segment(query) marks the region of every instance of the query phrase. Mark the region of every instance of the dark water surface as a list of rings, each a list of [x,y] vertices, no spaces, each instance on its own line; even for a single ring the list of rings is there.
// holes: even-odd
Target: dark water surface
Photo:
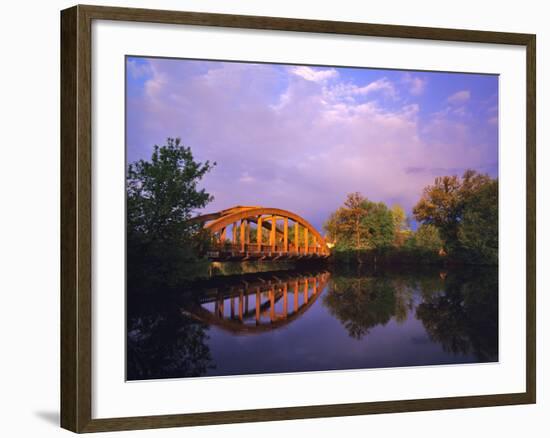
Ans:
[[[218,279],[198,285],[191,290],[173,291],[157,290],[144,294],[128,292],[127,376],[128,380],[332,370],[487,362],[498,361],[498,270],[491,268],[467,268],[377,271],[353,269],[341,269],[273,272]]]

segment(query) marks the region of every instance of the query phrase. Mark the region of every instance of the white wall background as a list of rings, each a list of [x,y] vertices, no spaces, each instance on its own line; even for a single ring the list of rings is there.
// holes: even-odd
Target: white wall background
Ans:
[[[0,429],[4,436],[49,437],[70,435],[58,427],[59,381],[59,36],[59,10],[74,5],[69,1],[49,1],[5,2],[0,20],[1,43],[0,92],[1,117],[0,192],[3,200],[0,211],[0,290],[1,296],[0,333],[2,345],[0,365]],[[549,286],[550,276],[543,272],[548,257],[549,233],[542,225],[550,221],[550,211],[547,203],[549,178],[542,172],[550,167],[550,154],[541,146],[548,142],[550,129],[542,123],[549,118],[550,89],[545,82],[550,76],[549,54],[550,32],[545,2],[530,0],[520,2],[464,0],[457,2],[391,0],[383,2],[359,2],[351,0],[316,2],[281,0],[266,2],[247,0],[156,0],[111,0],[107,2],[89,2],[95,4],[338,20],[537,33],[538,117],[538,348],[538,405],[506,407],[250,424],[104,434],[108,436],[166,437],[186,435],[192,437],[261,435],[266,438],[284,435],[295,436],[314,434],[321,436],[368,435],[372,436],[445,437],[486,436],[511,437],[524,436],[539,437],[548,436],[549,385],[543,370],[550,364],[549,349],[542,348],[550,327],[542,318],[550,309],[544,295]]]

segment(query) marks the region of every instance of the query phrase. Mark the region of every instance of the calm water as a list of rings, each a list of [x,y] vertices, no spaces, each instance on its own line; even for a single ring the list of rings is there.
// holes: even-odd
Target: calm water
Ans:
[[[355,270],[290,271],[242,276],[205,283],[188,291],[159,291],[138,297],[128,294],[127,375],[128,380],[167,378],[370,368],[489,362],[498,361],[498,278],[496,269],[465,269],[377,272]]]

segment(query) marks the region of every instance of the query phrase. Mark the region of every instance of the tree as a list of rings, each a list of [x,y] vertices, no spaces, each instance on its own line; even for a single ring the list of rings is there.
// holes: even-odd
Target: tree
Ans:
[[[191,149],[182,145],[180,139],[168,138],[166,144],[160,147],[155,145],[150,161],[140,160],[129,164],[127,172],[127,230],[128,266],[136,273],[143,269],[168,272],[185,260],[196,260],[206,240],[200,224],[189,222],[195,209],[203,208],[214,198],[204,190],[198,188],[198,184],[205,174],[210,171],[215,164],[208,161],[201,163],[195,161]]]
[[[394,204],[391,209],[394,225],[396,232],[399,232],[407,229],[407,217],[405,212],[403,208],[398,204]]]
[[[462,245],[476,261],[494,264],[498,263],[498,182],[494,180],[483,186],[466,201],[462,220],[459,227],[458,236],[459,241]]]
[[[372,202],[358,193],[353,193],[348,195],[343,207],[334,212],[324,226],[328,234],[329,241],[333,241],[338,249],[356,250],[379,249],[391,245],[394,238],[394,223],[392,214],[385,204]]]
[[[424,189],[422,197],[413,209],[413,214],[418,221],[437,227],[440,231],[447,245],[457,240],[457,229],[462,207],[460,199],[460,181],[457,176],[445,176],[443,177],[437,177],[433,186],[429,186]]]
[[[149,240],[169,240],[188,237],[189,233],[195,230],[192,225],[188,222],[194,210],[205,207],[214,198],[203,189],[198,190],[197,185],[200,180],[215,164],[208,161],[204,163],[195,162],[191,149],[182,145],[179,138],[173,139],[168,137],[167,144],[161,147],[155,145],[151,161],[140,160],[128,166],[127,183],[127,206],[128,226],[130,232],[139,234]]]
[[[415,244],[417,248],[425,250],[434,252],[440,250],[443,246],[443,242],[440,237],[439,231],[434,225],[428,224],[422,224],[418,229],[415,234],[414,238]]]
[[[391,209],[394,225],[394,229],[395,237],[394,244],[399,247],[403,245],[409,236],[410,230],[408,229],[407,218],[406,214],[403,208],[399,204],[394,204]]]
[[[467,170],[461,178],[454,176],[436,177],[434,184],[425,188],[422,197],[413,209],[415,219],[423,223],[435,226],[438,230],[448,252],[459,254],[462,248],[459,236],[459,232],[467,207],[472,208],[472,202],[476,202],[478,192],[494,181],[487,174],[480,174],[473,170]]]

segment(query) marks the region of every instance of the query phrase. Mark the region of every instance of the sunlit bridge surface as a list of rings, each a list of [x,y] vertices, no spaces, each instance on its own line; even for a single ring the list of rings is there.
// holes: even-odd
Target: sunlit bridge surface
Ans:
[[[203,322],[214,325],[222,329],[235,334],[243,333],[248,334],[260,333],[284,327],[309,309],[317,299],[326,286],[330,275],[327,271],[315,274],[306,273],[290,275],[284,272],[249,281],[244,281],[240,284],[226,288],[217,288],[208,290],[200,300],[201,303],[183,310],[193,317]]]
[[[257,206],[238,206],[218,212],[202,215],[191,220],[202,224],[213,236],[213,245],[207,256],[213,260],[270,260],[327,258],[329,254],[329,249],[323,236],[305,219],[295,213],[282,209]]]

